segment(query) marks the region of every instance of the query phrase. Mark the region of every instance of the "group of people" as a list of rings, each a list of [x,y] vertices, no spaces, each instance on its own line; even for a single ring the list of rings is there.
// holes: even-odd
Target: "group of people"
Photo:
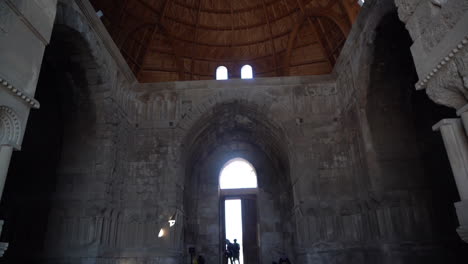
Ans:
[[[234,243],[232,243],[227,239],[226,238],[226,243],[225,256],[227,259],[229,264],[229,260],[230,262],[230,264],[234,264],[237,261],[238,264],[240,264],[239,255],[240,257],[240,246],[237,242],[237,239],[234,239]]]

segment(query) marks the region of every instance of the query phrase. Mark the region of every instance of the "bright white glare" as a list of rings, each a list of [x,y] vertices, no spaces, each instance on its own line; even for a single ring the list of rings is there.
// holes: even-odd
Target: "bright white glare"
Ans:
[[[244,65],[241,69],[241,79],[252,79],[253,77],[253,70],[251,66],[249,65]]]
[[[168,221],[170,226],[170,227],[174,226],[176,222],[175,220],[170,220]]]
[[[234,243],[234,239],[237,239],[237,242],[240,246],[240,255],[239,259],[241,264],[243,263],[243,248],[242,225],[242,216],[241,199],[235,199],[233,200],[225,200],[225,216],[226,238],[232,243]]]
[[[228,71],[226,67],[224,66],[219,66],[216,71],[216,80],[227,80],[228,78]]]
[[[358,3],[361,7],[365,2],[365,0],[358,0]]]
[[[158,235],[159,238],[163,237],[165,233],[163,228],[161,228]]]
[[[257,188],[257,179],[255,171],[252,165],[246,161],[242,159],[234,159],[227,163],[227,164],[223,169],[220,175],[220,189],[229,189],[252,188]]]

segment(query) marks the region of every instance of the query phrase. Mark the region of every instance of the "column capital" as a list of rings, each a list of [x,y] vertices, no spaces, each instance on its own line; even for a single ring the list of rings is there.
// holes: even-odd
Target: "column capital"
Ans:
[[[459,124],[462,121],[458,118],[450,118],[448,119],[443,119],[434,125],[433,124],[432,130],[435,131],[439,131],[441,127],[446,126],[450,126]]]
[[[468,104],[465,105],[465,106],[461,108],[457,111],[457,116],[458,114],[461,118],[463,122],[465,128],[465,132],[468,137]]]
[[[464,114],[468,114],[468,104],[467,104],[461,108],[458,110],[457,109],[457,114],[458,116],[462,116]]]

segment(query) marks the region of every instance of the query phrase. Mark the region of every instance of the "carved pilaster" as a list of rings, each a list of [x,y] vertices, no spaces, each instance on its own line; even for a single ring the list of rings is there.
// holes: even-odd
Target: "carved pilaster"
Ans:
[[[440,130],[443,138],[444,143],[452,169],[460,196],[462,200],[468,200],[468,146],[467,137],[465,133],[460,119],[444,119],[432,127],[434,131]]]
[[[468,243],[468,201],[465,201],[467,200],[456,203],[455,204],[455,205],[460,226],[457,230],[458,233],[461,239]]]
[[[15,112],[11,108],[4,106],[0,106],[0,199],[2,196],[3,190],[7,175],[8,169],[12,154],[14,148],[20,149],[21,127],[21,123],[18,117]],[[0,258],[8,248],[8,243],[0,243]],[[1,234],[4,221],[0,220],[0,234]]]
[[[443,138],[444,143],[456,182],[460,197],[462,201],[455,204],[457,210],[457,214],[460,226],[457,231],[463,240],[468,243],[468,137],[462,125],[461,119],[445,119],[434,125],[433,130],[440,130]]]

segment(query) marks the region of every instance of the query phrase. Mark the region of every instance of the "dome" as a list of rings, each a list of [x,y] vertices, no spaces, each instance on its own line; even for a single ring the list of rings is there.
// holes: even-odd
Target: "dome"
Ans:
[[[103,12],[102,21],[140,82],[180,81],[185,80],[214,80],[217,67],[222,65],[228,68],[230,78],[240,78],[242,65],[252,65],[256,77],[262,77],[327,74],[331,72],[360,7],[356,0],[178,0],[92,0],[95,9]]]

